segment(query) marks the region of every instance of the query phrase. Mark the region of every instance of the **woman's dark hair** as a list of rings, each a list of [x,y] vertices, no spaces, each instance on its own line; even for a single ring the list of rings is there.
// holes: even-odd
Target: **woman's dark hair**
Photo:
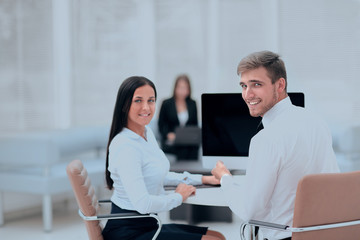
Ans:
[[[189,90],[189,94],[187,98],[191,98],[191,87],[190,80],[188,76],[189,75],[183,74],[179,75],[176,78],[173,91],[173,97],[176,98],[176,89],[180,81],[182,80],[186,82],[188,86]]]
[[[106,159],[106,164],[105,175],[107,186],[110,190],[113,188],[113,181],[110,176],[110,173],[108,169],[109,163],[109,147],[111,142],[115,136],[123,130],[123,128],[127,126],[128,116],[134,93],[137,88],[147,85],[151,86],[154,90],[156,100],[157,95],[155,86],[153,82],[148,79],[144,77],[138,76],[133,76],[124,80],[120,87],[118,91],[117,97],[114,109],[113,117],[109,135],[109,138],[107,146]]]

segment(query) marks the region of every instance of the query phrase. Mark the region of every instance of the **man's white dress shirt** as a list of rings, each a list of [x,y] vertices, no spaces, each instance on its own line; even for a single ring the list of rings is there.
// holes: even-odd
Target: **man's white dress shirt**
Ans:
[[[153,133],[150,128],[146,127],[145,129],[147,141],[139,135],[127,128],[125,128],[112,139],[109,149],[109,165],[108,169],[114,182],[114,189],[111,201],[122,209],[133,210],[143,213],[156,213],[170,210],[182,204],[182,196],[178,193],[166,194],[163,185],[176,185],[182,182],[188,184],[197,185],[201,184],[201,175],[185,173],[177,173],[169,172],[170,164],[164,153],[159,147]]]
[[[262,121],[264,128],[253,137],[250,144],[248,164],[246,172],[246,182],[245,189],[237,186],[232,176],[223,176],[221,180],[221,186],[229,202],[230,207],[234,213],[238,215],[242,220],[247,221],[251,219],[271,222],[291,226],[292,222],[295,196],[298,182],[304,175],[318,173],[324,173],[339,172],[338,167],[332,146],[332,138],[330,132],[325,123],[316,117],[310,114],[303,108],[292,105],[289,96],[278,103],[265,114]],[[263,231],[264,236],[270,239],[280,239],[292,236],[286,232],[268,230]]]

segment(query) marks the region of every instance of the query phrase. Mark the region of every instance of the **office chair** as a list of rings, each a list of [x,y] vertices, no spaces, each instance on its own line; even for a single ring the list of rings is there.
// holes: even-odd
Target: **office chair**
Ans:
[[[102,232],[102,228],[100,220],[117,219],[142,218],[148,217],[157,219],[158,224],[158,228],[154,235],[152,239],[156,239],[161,229],[161,224],[160,220],[156,214],[123,213],[115,214],[98,215],[99,209],[99,203],[111,203],[110,200],[103,200],[97,201],[95,194],[94,188],[91,184],[87,171],[80,160],[74,160],[69,163],[66,169],[73,190],[76,198],[77,203],[79,207],[79,214],[85,222],[88,234],[90,240],[103,240]]]
[[[245,239],[245,229],[246,225],[262,227],[269,229],[287,231],[292,233],[292,240],[336,240],[341,239],[354,240],[360,238],[360,171],[355,172],[339,173],[314,174],[305,176],[299,181],[296,194],[293,221],[293,227],[288,226],[252,220],[241,225],[241,239]]]

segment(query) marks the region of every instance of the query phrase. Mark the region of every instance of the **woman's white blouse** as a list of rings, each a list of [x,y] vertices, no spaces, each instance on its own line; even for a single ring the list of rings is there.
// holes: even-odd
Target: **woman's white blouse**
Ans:
[[[182,204],[182,196],[178,193],[165,194],[164,185],[176,185],[182,182],[189,184],[196,185],[201,184],[201,175],[185,173],[177,173],[169,172],[170,165],[168,160],[163,152],[159,147],[157,142],[150,128],[146,127],[145,130],[147,141],[137,134],[129,129],[125,128],[117,135],[113,139],[109,147],[109,165],[108,169],[114,182],[114,189],[111,201],[123,209],[134,210],[140,213],[156,213],[170,210]]]
[[[184,127],[186,124],[189,118],[189,114],[187,110],[186,110],[182,112],[180,112],[177,114],[178,116],[179,123],[181,127]]]

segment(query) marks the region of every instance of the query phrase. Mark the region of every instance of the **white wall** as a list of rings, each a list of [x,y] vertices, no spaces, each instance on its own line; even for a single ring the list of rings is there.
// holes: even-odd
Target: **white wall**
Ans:
[[[9,131],[43,128],[53,128],[54,124],[53,111],[54,99],[52,75],[53,71],[52,32],[52,28],[51,1],[14,1],[6,0],[0,2],[0,132]]]
[[[348,123],[360,123],[359,108],[360,99],[357,93],[359,89],[360,55],[360,1],[328,1],[324,0],[316,1],[307,0],[299,2],[294,1],[281,1],[280,10],[280,50],[288,64],[290,88],[304,91],[308,99],[308,107],[319,111],[331,124]]]
[[[200,106],[200,95],[205,92],[240,92],[236,67],[241,58],[252,52],[267,49],[279,52],[285,60],[288,71],[289,91],[305,91],[308,107],[318,111],[332,124],[351,124],[360,120],[360,101],[356,94],[360,84],[357,80],[360,69],[360,31],[358,27],[360,22],[360,2],[356,0],[339,1],[331,0],[306,1],[266,0],[241,1],[237,0],[150,0],[145,2],[137,0],[115,1],[66,1],[69,6],[55,7],[63,1],[39,1],[9,0],[0,2],[0,84],[1,88],[0,125],[1,132],[9,131],[65,127],[71,125],[110,124],[117,88],[125,78],[132,75],[145,75],[156,83],[160,102],[171,94],[176,74],[186,73],[191,77],[194,97]],[[67,18],[65,27],[58,23]]]

